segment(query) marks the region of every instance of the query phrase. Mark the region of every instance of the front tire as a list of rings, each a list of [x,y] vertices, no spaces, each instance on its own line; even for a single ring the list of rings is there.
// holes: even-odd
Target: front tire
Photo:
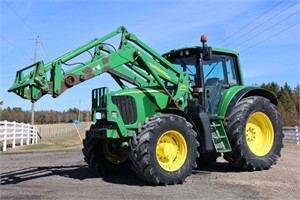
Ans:
[[[243,98],[235,107],[231,113],[227,116],[224,123],[232,149],[232,151],[224,154],[224,158],[233,165],[244,170],[250,170],[248,171],[256,170],[269,169],[274,164],[276,164],[277,160],[280,156],[280,153],[282,146],[283,135],[282,130],[282,122],[279,113],[275,110],[275,105],[271,104],[269,100],[258,96]]]
[[[112,147],[117,145],[120,141],[112,139],[101,139],[92,137],[92,130],[86,132],[86,136],[83,142],[83,147],[82,151],[84,155],[84,159],[89,166],[90,169],[97,173],[102,175],[105,174],[117,174],[126,171],[130,169],[130,160],[127,152],[118,150]],[[92,125],[91,129],[96,129],[100,127],[96,125]]]
[[[130,158],[132,162],[132,167],[140,178],[154,185],[163,184],[161,185],[175,184],[184,182],[187,176],[191,175],[192,169],[196,167],[196,160],[199,155],[197,149],[199,145],[198,141],[196,139],[196,132],[192,129],[192,125],[185,120],[185,118],[171,114],[164,114],[159,116],[155,116],[151,118],[141,126],[140,130],[131,142],[131,151]]]

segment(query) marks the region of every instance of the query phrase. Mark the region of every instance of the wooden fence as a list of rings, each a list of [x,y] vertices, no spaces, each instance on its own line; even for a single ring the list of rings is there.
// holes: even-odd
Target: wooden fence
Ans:
[[[20,144],[20,146],[24,146],[24,141],[26,145],[31,144],[36,144],[38,135],[37,132],[37,126],[32,125],[23,123],[11,122],[9,122],[5,120],[6,121],[0,121],[0,143],[2,143],[2,150],[5,151],[7,150],[7,147],[10,143],[12,146],[12,148],[16,148],[16,144]]]
[[[299,126],[295,126],[293,127],[283,127],[284,139],[286,141],[290,141],[295,142],[298,146],[300,142],[299,138],[299,134],[300,128]]]

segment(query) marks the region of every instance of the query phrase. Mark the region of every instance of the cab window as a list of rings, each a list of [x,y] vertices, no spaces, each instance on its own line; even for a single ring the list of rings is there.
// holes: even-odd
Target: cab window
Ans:
[[[229,56],[227,56],[225,57],[226,67],[228,79],[228,83],[230,86],[237,85],[238,82],[237,79],[235,68],[234,61],[233,57]]]

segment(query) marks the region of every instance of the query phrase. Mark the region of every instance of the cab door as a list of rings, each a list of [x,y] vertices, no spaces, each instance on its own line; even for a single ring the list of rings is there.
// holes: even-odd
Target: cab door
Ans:
[[[206,112],[211,116],[217,116],[219,109],[219,105],[222,97],[226,90],[231,87],[240,83],[237,78],[237,64],[235,57],[230,55],[214,54],[213,53],[212,60],[208,61],[204,61],[203,65],[204,81],[204,93],[205,105],[204,107]]]

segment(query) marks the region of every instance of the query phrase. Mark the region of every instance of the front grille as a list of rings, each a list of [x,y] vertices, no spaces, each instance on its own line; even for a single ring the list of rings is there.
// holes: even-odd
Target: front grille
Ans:
[[[97,109],[106,108],[107,102],[106,96],[107,92],[107,88],[105,87],[101,87],[103,88],[98,88],[93,90],[92,93],[92,107],[93,109]]]
[[[137,111],[136,104],[133,97],[129,96],[113,96],[112,98],[112,102],[117,106],[121,114],[121,116],[125,124],[132,124],[136,122],[137,118]]]

